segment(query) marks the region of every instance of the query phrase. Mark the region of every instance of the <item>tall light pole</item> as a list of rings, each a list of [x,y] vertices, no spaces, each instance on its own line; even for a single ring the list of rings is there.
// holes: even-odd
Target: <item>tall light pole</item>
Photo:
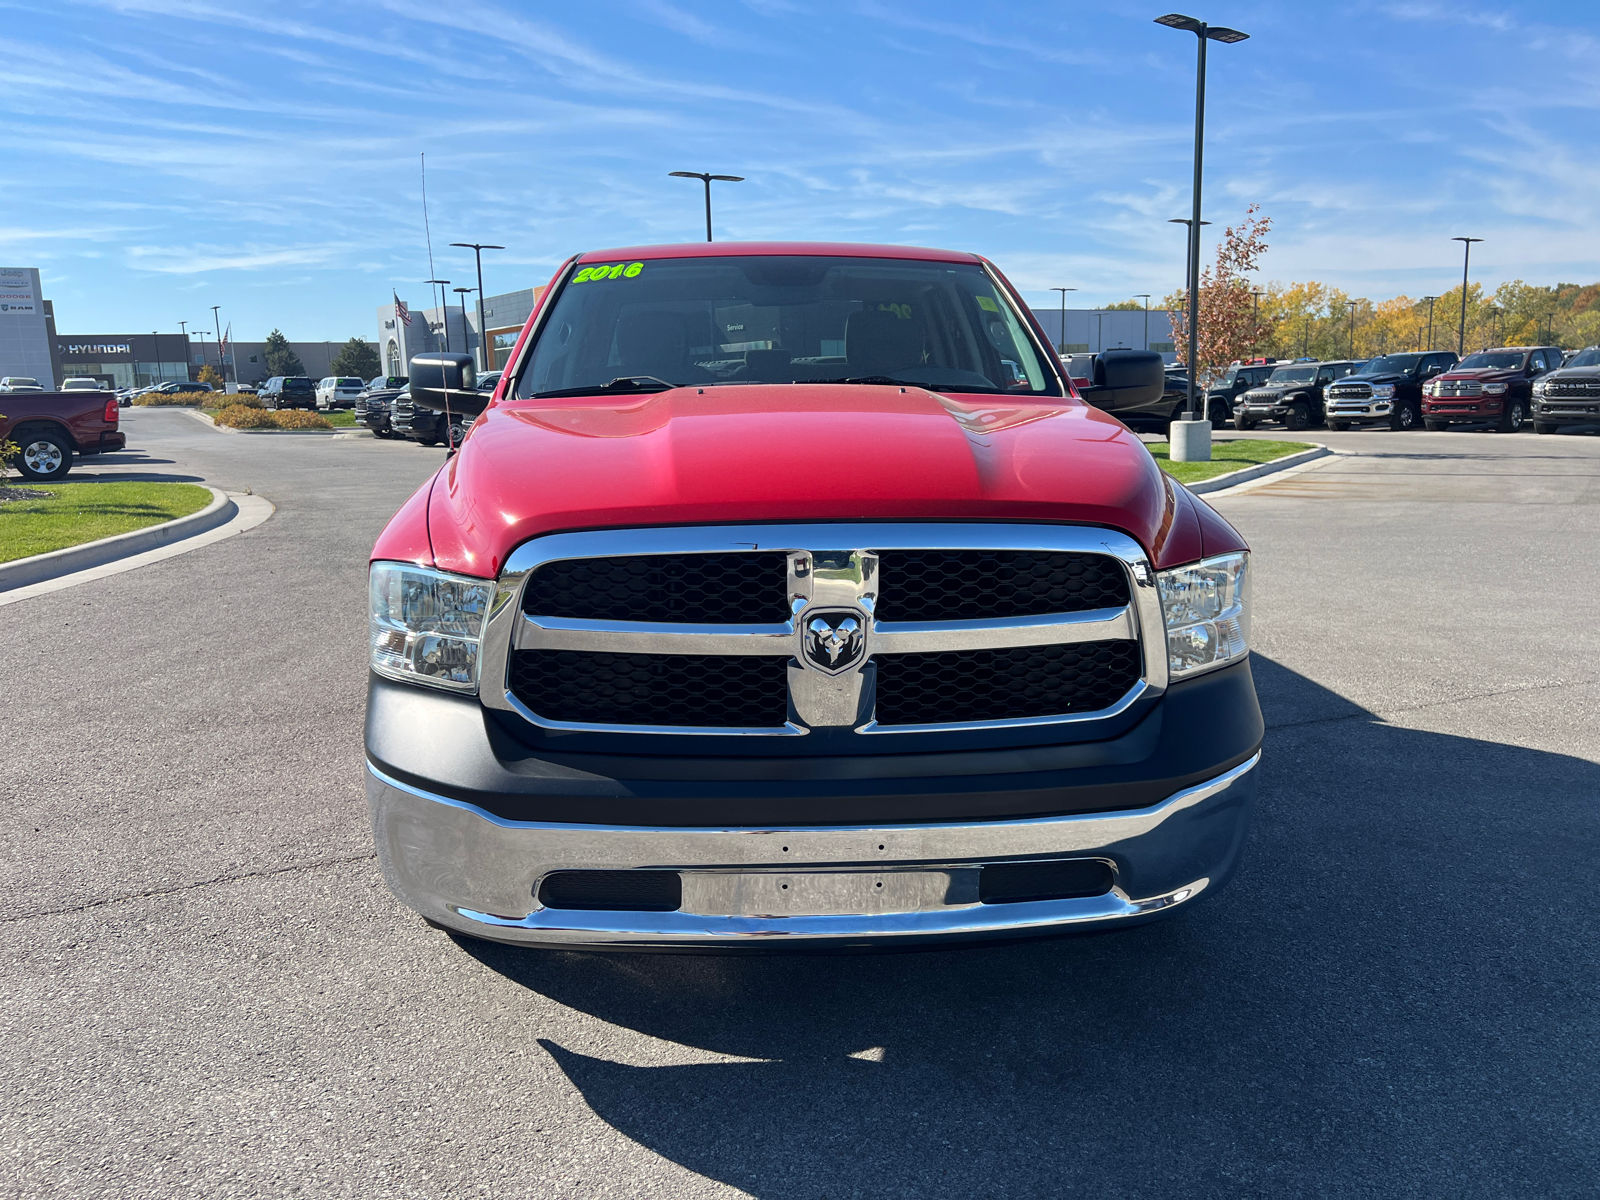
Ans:
[[[1186,248],[1185,295],[1192,300],[1195,289],[1194,281],[1190,272],[1191,265],[1188,252]],[[1190,218],[1172,218],[1168,223],[1184,224],[1192,233],[1196,225]],[[1199,226],[1206,226],[1212,223],[1208,221],[1199,221]],[[1187,361],[1187,350],[1184,357]]]
[[[1464,354],[1468,283],[1468,272],[1470,261],[1470,245],[1476,243],[1481,242],[1485,239],[1459,236],[1451,239],[1463,242],[1464,248],[1463,289],[1458,338],[1458,355]]]
[[[202,349],[201,359],[203,365],[207,362],[207,354],[204,344],[204,340],[206,333],[203,328],[198,331],[198,335],[201,341]],[[186,368],[185,372],[186,378],[188,373],[188,367],[186,362]],[[187,346],[186,348],[186,358],[187,356]]]
[[[494,369],[492,358],[492,351],[488,345],[483,304],[484,298],[481,262],[481,252],[486,249],[495,250],[504,250],[505,246],[473,243],[451,243],[452,247],[474,249],[477,274],[477,308],[479,320],[479,338],[480,348],[478,368],[480,372]]]
[[[448,324],[448,294],[445,289],[449,286],[451,280],[431,279],[426,282],[432,285],[438,285],[441,302],[441,309],[444,315],[443,328],[446,354],[451,351]]]
[[[1421,298],[1428,302],[1428,317],[1427,350],[1432,351],[1434,347],[1433,340],[1433,325],[1434,305],[1439,297],[1430,295]]]
[[[1061,292],[1061,302],[1060,309],[1061,319],[1060,336],[1058,342],[1058,354],[1065,356],[1065,331],[1066,293],[1079,289],[1067,287],[1052,287],[1050,290]]]
[[[227,373],[222,354],[222,337],[220,328],[219,305],[211,306],[214,316],[219,357],[219,373],[226,383]]]
[[[684,171],[670,171],[668,176],[699,179],[704,182],[705,192],[706,241],[710,243],[713,239],[712,232],[711,181],[743,182],[745,177]]]
[[[463,320],[463,334],[465,340],[467,336],[466,295],[471,294],[475,289],[468,287],[459,287],[452,289],[460,298],[459,303],[461,308]],[[448,308],[446,314],[446,322],[448,322]],[[464,351],[469,347],[464,346]]]
[[[1252,289],[1251,293],[1253,300],[1253,329],[1252,347],[1255,352],[1251,357],[1255,358],[1262,357],[1259,352],[1259,299],[1267,293],[1259,289]]]
[[[1169,14],[1156,18],[1156,23],[1196,34],[1198,46],[1194,161],[1191,223],[1189,230],[1190,319],[1188,324],[1187,421],[1200,422],[1203,418],[1197,407],[1199,288],[1199,243],[1202,208],[1203,141],[1207,41],[1215,40],[1228,45],[1246,40],[1247,34],[1227,27],[1211,26],[1194,18],[1178,14]],[[1170,450],[1172,461],[1210,461],[1209,424],[1181,429],[1174,425]],[[1191,436],[1196,440],[1192,448],[1188,442]]]
[[[1144,351],[1149,352],[1149,306],[1150,294],[1136,294],[1136,298],[1144,299]]]

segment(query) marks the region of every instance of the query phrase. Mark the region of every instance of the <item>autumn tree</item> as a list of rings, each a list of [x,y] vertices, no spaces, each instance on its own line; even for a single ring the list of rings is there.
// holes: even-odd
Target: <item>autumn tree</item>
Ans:
[[[223,377],[214,366],[207,364],[202,367],[197,376],[197,381],[209,384],[214,388],[222,388],[226,385]]]
[[[1259,205],[1251,205],[1239,225],[1226,227],[1218,244],[1214,263],[1202,269],[1199,285],[1198,351],[1194,377],[1198,386],[1206,386],[1233,361],[1253,356],[1273,330],[1268,314],[1259,314],[1248,276],[1257,270],[1259,260],[1267,248],[1266,236],[1271,227],[1271,218],[1258,215]],[[1174,341],[1186,355],[1189,331],[1188,294],[1168,298]]]

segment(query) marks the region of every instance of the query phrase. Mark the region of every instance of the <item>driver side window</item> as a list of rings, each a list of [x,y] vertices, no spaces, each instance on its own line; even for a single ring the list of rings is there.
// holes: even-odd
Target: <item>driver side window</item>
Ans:
[[[1541,374],[1549,369],[1546,364],[1545,355],[1543,351],[1537,351],[1530,356],[1530,360],[1529,369],[1531,374]]]
[[[1334,372],[1332,368],[1323,368],[1318,370],[1315,381],[1317,385],[1325,385],[1332,382],[1334,377]]]

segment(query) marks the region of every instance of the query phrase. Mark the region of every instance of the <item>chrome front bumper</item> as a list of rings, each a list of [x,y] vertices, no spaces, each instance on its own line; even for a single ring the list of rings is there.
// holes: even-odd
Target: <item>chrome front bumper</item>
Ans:
[[[1237,767],[1147,809],[986,823],[775,828],[648,828],[507,821],[469,804],[410,786],[368,765],[367,790],[380,866],[391,889],[411,907],[448,929],[500,941],[565,948],[768,948],[788,944],[843,947],[1036,934],[1134,923],[1176,908],[1223,883],[1238,863],[1254,799],[1259,753]],[[670,913],[543,908],[535,899],[541,879],[553,871],[586,869],[678,870],[683,878],[684,907]],[[1107,894],[1084,898],[998,903],[975,902],[968,891],[943,885],[986,864],[1056,858],[1099,859],[1112,865],[1115,884]],[[805,901],[771,902],[791,882]],[[849,897],[874,897],[852,911]]]

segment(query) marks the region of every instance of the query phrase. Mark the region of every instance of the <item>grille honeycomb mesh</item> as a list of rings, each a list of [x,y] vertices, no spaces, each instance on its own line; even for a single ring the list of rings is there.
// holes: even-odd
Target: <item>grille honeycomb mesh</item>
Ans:
[[[780,623],[788,619],[786,555],[779,553],[717,553],[709,554],[651,555],[563,560],[542,565],[529,578],[524,595],[524,612],[537,616],[654,622],[731,624],[752,623]]]
[[[1079,645],[1060,645],[879,656],[877,662],[877,721],[885,725],[934,724],[1061,715],[1103,709],[1120,699],[1140,677],[1139,644],[1129,639]]]
[[[880,595],[875,614],[882,621],[930,621],[1034,616],[1124,606],[1129,599],[1125,573],[1119,563],[1106,555],[1061,552],[955,550],[882,551],[879,556]]]
[[[547,719],[574,723],[767,728],[782,727],[788,716],[786,657],[606,653],[550,650],[520,650],[512,656],[511,691],[534,712]]]

